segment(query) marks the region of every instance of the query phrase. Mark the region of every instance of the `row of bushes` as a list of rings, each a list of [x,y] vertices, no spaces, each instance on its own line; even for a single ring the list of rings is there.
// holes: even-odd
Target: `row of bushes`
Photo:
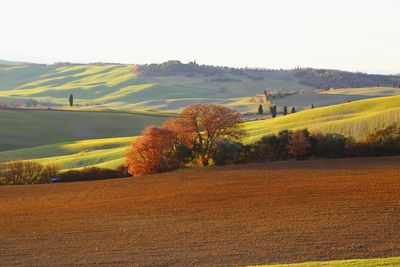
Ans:
[[[47,183],[52,178],[56,176],[59,171],[58,165],[51,164],[44,166],[40,163],[36,161],[14,161],[6,163],[0,165],[0,184],[28,184]]]
[[[214,164],[219,165],[243,163],[262,161],[269,161],[293,159],[320,158],[364,157],[379,156],[387,156],[400,155],[400,127],[396,125],[392,125],[375,131],[373,134],[369,135],[367,140],[363,142],[356,142],[350,137],[332,133],[324,134],[318,133],[313,135],[306,129],[299,131],[291,131],[285,130],[276,135],[271,135],[265,136],[253,144],[245,145],[236,142],[224,141],[219,143],[213,155]]]
[[[80,181],[99,180],[104,179],[117,178],[128,177],[129,175],[126,168],[122,165],[117,168],[118,169],[113,169],[93,167],[87,167],[80,170],[71,170],[58,174],[58,178],[60,178],[62,182],[71,182]]]
[[[43,165],[37,161],[22,161],[18,160],[0,165],[0,184],[7,184],[11,185],[24,184],[30,184],[49,183],[52,178],[58,178],[58,181],[63,182],[67,182],[104,179],[127,177],[129,175],[125,167],[121,166],[114,170],[105,168],[89,167],[78,170],[72,170],[64,172],[59,172],[59,167],[55,164]]]

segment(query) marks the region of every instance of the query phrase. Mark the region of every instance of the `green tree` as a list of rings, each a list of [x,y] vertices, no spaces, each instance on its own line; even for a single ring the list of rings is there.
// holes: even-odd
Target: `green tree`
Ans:
[[[72,93],[69,98],[69,103],[72,108],[73,105],[73,100],[74,102],[73,95]]]
[[[277,106],[275,105],[271,105],[270,107],[270,111],[272,118],[275,118],[277,115]]]
[[[260,104],[258,108],[258,114],[263,114],[264,113],[262,105]]]
[[[311,108],[311,109],[315,108],[314,103],[312,103]]]
[[[292,114],[296,112],[296,110],[294,106],[293,106],[291,110],[291,112]]]
[[[264,90],[264,94],[266,98],[267,103],[269,100],[269,94],[267,90]]]
[[[284,106],[283,113],[283,115],[287,115],[288,113],[287,106]]]

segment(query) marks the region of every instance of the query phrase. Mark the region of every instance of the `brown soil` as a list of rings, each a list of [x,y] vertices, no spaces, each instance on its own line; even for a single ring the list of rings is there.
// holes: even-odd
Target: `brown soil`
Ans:
[[[110,266],[115,265],[152,266],[218,266],[299,262],[319,260],[400,256],[400,158],[375,158],[274,163],[181,171],[144,177],[88,182],[24,186],[5,186],[0,188],[0,265],[6,266],[17,265],[37,266],[74,265]]]

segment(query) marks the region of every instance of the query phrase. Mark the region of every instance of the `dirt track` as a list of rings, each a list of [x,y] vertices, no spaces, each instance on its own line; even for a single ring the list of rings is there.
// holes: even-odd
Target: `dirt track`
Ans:
[[[85,265],[103,266],[120,265],[155,266],[218,266],[299,262],[315,260],[400,256],[400,158],[366,159],[313,161],[237,166],[181,171],[172,173],[136,178],[62,184],[23,186],[6,186],[0,188],[0,266],[20,265],[34,266]]]

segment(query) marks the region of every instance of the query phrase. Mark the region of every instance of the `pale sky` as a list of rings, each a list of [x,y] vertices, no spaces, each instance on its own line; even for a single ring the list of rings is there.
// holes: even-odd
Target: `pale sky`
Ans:
[[[328,68],[375,73],[400,73],[400,1],[396,0],[223,0],[67,0],[0,0],[0,59],[49,63],[60,61],[66,61],[83,63],[94,62],[151,63],[175,59],[187,62],[195,59],[198,63],[242,67],[291,68],[298,67]]]

